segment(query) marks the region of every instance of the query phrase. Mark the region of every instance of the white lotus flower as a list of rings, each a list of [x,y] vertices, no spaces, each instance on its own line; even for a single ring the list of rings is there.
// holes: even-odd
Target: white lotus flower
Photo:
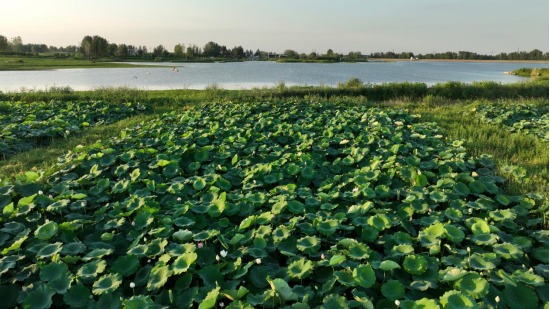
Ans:
[[[258,264],[261,264],[261,260],[262,259],[258,258],[254,261]]]
[[[226,257],[228,252],[224,250],[221,250],[220,253],[221,256],[225,258]]]
[[[182,200],[180,196],[179,198],[178,196],[177,201],[181,201]]]
[[[354,192],[358,192],[358,188],[356,187],[351,191]]]
[[[498,304],[500,302],[500,298],[501,297],[497,296],[496,295],[495,300]]]
[[[400,301],[399,300],[395,300],[395,305],[398,306],[400,305]]]
[[[135,283],[133,282],[130,283],[130,288],[133,288],[131,289],[135,288]]]
[[[39,195],[42,195],[43,193],[42,189],[41,191],[40,189],[38,192]]]
[[[220,302],[219,305],[222,309],[223,308],[225,307],[225,304],[222,302]]]

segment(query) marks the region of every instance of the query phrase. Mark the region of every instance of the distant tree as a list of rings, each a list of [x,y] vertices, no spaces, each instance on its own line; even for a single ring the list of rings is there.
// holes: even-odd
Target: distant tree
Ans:
[[[184,52],[185,48],[184,44],[177,44],[174,48],[174,54],[176,58],[183,58],[184,56]]]
[[[21,37],[19,36],[12,38],[10,44],[11,42],[11,47],[12,51],[17,52],[22,52],[23,42]]]
[[[300,59],[307,59],[307,55],[305,53],[301,53],[300,55]]]
[[[286,50],[282,53],[288,57],[286,58],[290,58],[293,59],[298,58],[298,53],[296,51],[289,49]]]
[[[116,55],[120,57],[127,57],[128,55],[128,48],[126,44],[119,44],[116,51]]]
[[[139,46],[137,50],[137,54],[140,58],[141,57],[144,55],[144,48],[143,50],[142,46]]]
[[[92,45],[92,37],[90,36],[85,36],[81,42],[80,46],[81,50],[81,51],[85,56],[88,60],[89,59],[91,55]]]
[[[164,53],[165,49],[166,50],[164,46],[163,45],[159,45],[153,49],[153,55],[156,57],[162,57]]]
[[[233,47],[232,52],[233,56],[237,59],[241,59],[245,56],[244,49],[241,47],[243,46]]]
[[[0,51],[8,51],[9,49],[9,43],[7,37],[0,35]]]
[[[327,54],[327,56],[334,56],[334,53],[332,49],[328,49]]]
[[[261,54],[261,52],[258,48],[254,54],[254,56],[258,56],[258,58]]]
[[[214,42],[211,41],[206,44],[205,45],[203,51],[203,55],[207,57],[219,57],[221,54],[221,46]]]
[[[117,50],[118,48],[117,44],[113,43],[109,43],[111,44],[108,44],[108,52],[109,56],[115,56],[117,54]]]
[[[308,57],[310,59],[316,59],[317,55],[315,52],[311,52]]]

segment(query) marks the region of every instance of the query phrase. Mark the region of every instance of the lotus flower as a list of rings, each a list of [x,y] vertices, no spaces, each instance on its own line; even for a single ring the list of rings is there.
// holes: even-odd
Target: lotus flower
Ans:
[[[135,283],[133,282],[131,282],[129,286],[131,287],[129,288],[133,288],[131,289],[135,288]]]
[[[356,187],[351,191],[356,192],[358,192],[358,188]]]
[[[222,309],[223,308],[225,307],[225,304],[222,302],[220,302],[219,305]]]
[[[41,191],[40,189],[38,192],[39,195],[42,195],[43,193],[42,189]]]
[[[203,243],[201,242],[200,242],[197,244],[198,248],[202,248],[203,247]]]
[[[221,250],[220,253],[221,256],[225,258],[227,255],[227,251],[223,250]]]
[[[258,258],[254,261],[258,264],[261,264],[261,260],[262,259]]]

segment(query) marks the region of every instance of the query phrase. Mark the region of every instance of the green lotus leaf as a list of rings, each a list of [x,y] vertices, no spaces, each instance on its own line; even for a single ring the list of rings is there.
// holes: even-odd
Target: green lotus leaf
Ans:
[[[479,194],[485,192],[486,188],[483,182],[479,181],[480,180],[475,180],[469,184],[469,189],[470,187],[471,192]]]
[[[419,300],[417,300],[415,301],[413,307],[412,305],[412,309],[440,309],[440,307],[436,301],[433,299],[423,298]]]
[[[471,226],[471,229],[474,234],[474,235],[485,234],[489,234],[491,231],[489,225],[484,221],[480,220]]]
[[[139,262],[139,258],[136,256],[130,255],[126,255],[128,256],[122,256],[118,257],[118,258],[113,265],[112,269],[113,271],[118,273],[125,277],[127,277],[135,273],[139,267],[140,263]]]
[[[115,291],[118,288],[122,281],[122,278],[120,274],[109,274],[101,277],[96,281],[94,283],[92,289],[92,293],[95,295],[99,295],[111,293]]]
[[[495,268],[496,266],[492,261],[483,255],[476,253],[470,256],[470,266],[475,269],[480,270],[490,270]]]
[[[426,234],[432,235],[436,237],[438,237],[442,236],[445,232],[445,230],[443,224],[439,223],[436,223],[424,229],[423,232]]]
[[[447,201],[448,199],[447,195],[445,193],[437,191],[434,191],[430,193],[430,198],[437,203],[442,203]]]
[[[478,245],[491,245],[495,244],[498,240],[498,237],[494,234],[479,234],[474,236],[473,235],[472,240]]]
[[[104,271],[107,265],[105,261],[97,259],[90,262],[86,264],[84,264],[78,269],[77,274],[79,277],[88,278],[93,278]]]
[[[298,201],[292,200],[294,201],[289,201],[287,206],[289,211],[294,214],[301,214],[303,213],[305,209],[305,205],[302,203]]]
[[[532,272],[528,271],[523,271],[517,270],[512,274],[512,278],[515,280],[519,282],[523,282],[528,285],[533,286],[544,286],[545,284],[544,280],[541,276],[536,275]]]
[[[38,258],[49,258],[58,253],[62,250],[62,243],[58,242],[57,243],[49,244],[41,248],[36,254]]]
[[[386,215],[382,214],[377,214],[377,215],[369,217],[368,221],[369,225],[381,231],[391,227],[391,224],[388,217]]]
[[[339,283],[345,286],[356,286],[357,284],[354,279],[354,277],[351,271],[347,270],[343,270],[341,271],[335,271],[334,274]]]
[[[475,299],[479,299],[486,295],[489,291],[489,283],[477,273],[469,273],[455,282],[455,288],[469,295]]]
[[[547,248],[538,248],[533,251],[534,253],[534,257],[540,261],[544,263],[548,263],[549,261],[549,249]]]
[[[63,295],[63,299],[66,304],[73,308],[84,308],[87,304],[91,295],[90,290],[82,284],[78,282],[78,284],[72,286],[68,291],[68,292]]]
[[[454,187],[454,191],[455,191],[461,195],[464,196],[468,196],[470,193],[470,189],[463,183],[459,182],[458,181]]]
[[[342,255],[336,255],[330,258],[329,264],[330,266],[334,266],[340,264],[346,260],[346,257]]]
[[[124,308],[127,309],[151,309],[155,308],[155,304],[154,303],[149,296],[143,295],[137,295],[123,301]]]
[[[339,226],[338,220],[334,220],[330,219],[328,220],[322,221],[315,225],[315,227],[320,234],[327,236],[334,234],[337,230]]]
[[[128,189],[130,185],[130,180],[120,180],[113,186],[112,191],[114,193],[121,193],[127,190],[129,190]]]
[[[72,242],[74,243],[69,243],[64,245],[63,248],[60,253],[64,255],[76,255],[85,252],[85,251],[87,247],[84,243],[76,242]]]
[[[507,209],[503,210],[501,210],[489,212],[489,214],[492,219],[496,221],[513,220],[516,218],[516,214],[513,210]]]
[[[168,266],[157,266],[151,270],[147,285],[147,290],[150,291],[156,290],[161,288],[164,286],[168,279],[172,274],[172,272]]]
[[[374,272],[371,266],[367,265],[358,265],[353,271],[353,278],[356,283],[360,286],[364,288],[369,288],[373,286],[376,280],[376,277]]]
[[[197,254],[193,252],[189,252],[191,253],[186,253],[177,258],[172,266],[172,269],[176,275],[187,271],[191,265],[195,262],[197,258]]]
[[[320,239],[316,237],[308,237],[310,236],[299,239],[297,243],[297,248],[307,254],[317,252],[321,245]]]
[[[348,253],[348,256],[356,260],[362,260],[368,258],[371,251],[368,246],[362,243],[360,243],[353,245],[350,249]]]
[[[440,302],[444,309],[448,308],[452,309],[475,308],[479,308],[474,299],[464,293],[454,290],[445,292],[440,298]]]
[[[453,225],[446,225],[444,226],[445,230],[445,237],[449,240],[454,243],[461,243],[463,240],[465,236],[464,232],[455,226]]]
[[[410,255],[408,254],[414,253],[414,248],[410,245],[399,245],[393,247],[391,253],[392,251],[392,256],[399,256]]]
[[[288,174],[293,176],[298,174],[300,171],[300,167],[298,165],[294,164],[288,164],[285,169],[287,173]]]
[[[56,234],[58,230],[58,226],[56,222],[51,221],[49,222],[44,224],[38,227],[34,234],[35,234],[36,238],[43,240],[47,240],[51,238]]]
[[[440,279],[441,281],[446,282],[452,282],[458,280],[467,274],[469,273],[464,270],[459,268],[448,268],[443,274],[443,275]]]
[[[534,290],[523,283],[518,283],[517,286],[507,285],[502,294],[505,301],[508,306],[512,309],[534,309],[538,307],[538,297]]]
[[[33,291],[28,293],[23,303],[23,308],[36,309],[44,309],[49,308],[52,304],[52,298],[55,293],[56,295],[56,290],[44,284],[38,286],[38,288]]]
[[[65,264],[60,262],[53,262],[49,264],[42,267],[40,271],[40,279],[43,281],[50,281],[55,279],[67,273],[69,267]]]
[[[392,270],[401,268],[401,266],[395,262],[391,260],[386,260],[382,262],[381,262],[378,268],[384,271],[390,271]]]
[[[278,296],[284,301],[298,301],[298,297],[296,293],[295,294],[286,281],[282,280],[284,279],[277,278],[270,282],[272,286],[272,288],[276,291]]]
[[[201,189],[205,188],[206,184],[205,180],[202,178],[197,178],[193,183],[193,188],[198,191],[203,190]]]
[[[333,294],[329,294],[331,295],[327,295],[323,300],[323,304],[319,307],[322,309],[346,309],[350,308],[347,301],[345,297],[339,295]]]
[[[229,191],[232,187],[231,182],[228,181],[222,178],[221,178],[216,181],[216,186],[217,186],[221,189],[225,191]]]
[[[381,292],[383,296],[391,300],[396,300],[402,298],[405,292],[404,286],[403,285],[400,281],[396,280],[389,280],[384,284],[382,285]]]
[[[311,179],[315,178],[316,174],[316,172],[314,168],[310,166],[306,166],[306,167],[302,169],[301,176],[306,179]]]
[[[187,230],[180,230],[172,234],[172,237],[179,242],[186,242],[192,239],[193,239],[193,234],[191,231]]]
[[[425,257],[421,255],[409,255],[407,256],[406,256],[403,262],[403,268],[409,273],[415,275],[419,275],[424,273],[427,269],[428,265],[427,261]]]
[[[208,150],[204,149],[201,149],[201,150],[195,153],[194,157],[195,161],[202,163],[203,162],[207,161],[209,157],[209,154]]]
[[[493,249],[494,253],[495,253],[500,257],[507,259],[516,259],[520,258],[523,253],[518,247],[512,244],[508,243],[503,243],[505,244],[499,244],[494,246]]]
[[[108,255],[110,255],[115,251],[112,249],[105,249],[99,248],[93,250],[88,253],[83,257],[82,256],[82,261],[87,261],[98,258],[101,258]]]
[[[292,278],[299,279],[303,279],[309,275],[313,270],[314,266],[312,262],[304,258],[301,259],[293,262],[289,264],[287,272],[290,277]]]

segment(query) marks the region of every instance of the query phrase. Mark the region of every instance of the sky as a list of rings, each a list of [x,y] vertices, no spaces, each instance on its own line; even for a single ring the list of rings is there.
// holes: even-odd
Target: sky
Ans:
[[[547,52],[549,48],[549,0],[414,0],[339,0],[278,0],[274,1],[254,0],[95,0],[91,1],[75,0],[0,0],[0,7],[3,12],[0,19],[0,34],[10,38],[20,35],[25,43],[44,43],[48,45],[62,46],[78,44],[85,35],[99,35],[114,43],[121,43],[151,47],[161,44],[171,51],[177,43],[203,45],[211,40],[229,48],[240,45],[245,49],[279,52],[289,49],[307,53],[314,51],[324,53],[330,48],[337,52],[360,51],[365,54],[382,51],[425,53],[463,50],[486,54],[537,49]]]

